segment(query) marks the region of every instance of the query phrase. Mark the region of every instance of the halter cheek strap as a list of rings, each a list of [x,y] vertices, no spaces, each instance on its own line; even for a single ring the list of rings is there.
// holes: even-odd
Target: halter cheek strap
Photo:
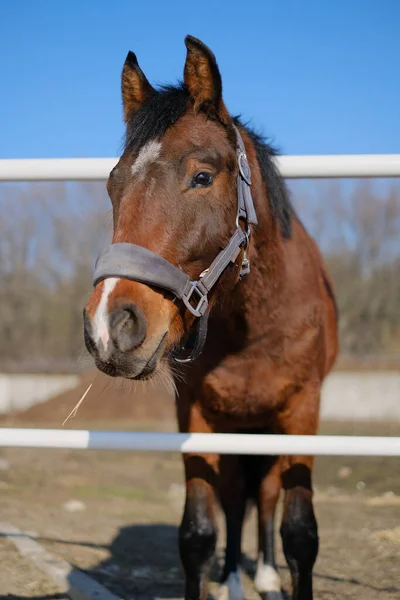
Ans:
[[[238,208],[236,222],[236,229],[225,248],[221,250],[208,269],[205,269],[197,281],[191,281],[188,275],[161,256],[141,246],[128,243],[117,243],[107,246],[100,254],[97,260],[93,280],[94,287],[105,278],[116,277],[139,282],[166,290],[182,301],[188,310],[198,319],[193,344],[190,343],[194,337],[189,338],[189,344],[181,349],[181,353],[190,350],[189,356],[184,357],[175,355],[174,360],[178,362],[191,362],[200,355],[206,339],[209,311],[208,294],[230,263],[235,263],[242,249],[244,250],[240,275],[240,280],[251,271],[246,253],[250,232],[250,225],[257,225],[257,219],[250,190],[251,180],[250,168],[248,163],[242,138],[235,127],[237,139],[238,181]]]

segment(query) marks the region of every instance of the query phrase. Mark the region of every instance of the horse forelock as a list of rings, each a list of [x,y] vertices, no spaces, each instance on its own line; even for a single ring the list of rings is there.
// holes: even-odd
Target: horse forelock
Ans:
[[[162,138],[170,127],[174,124],[187,112],[190,102],[190,97],[188,92],[183,84],[176,86],[164,87],[154,91],[152,97],[129,118],[127,124],[124,150],[131,153],[136,153],[145,145],[152,140]]]

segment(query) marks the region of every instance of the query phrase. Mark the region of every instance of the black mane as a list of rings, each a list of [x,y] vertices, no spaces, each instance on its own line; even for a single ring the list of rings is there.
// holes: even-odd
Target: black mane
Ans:
[[[240,119],[234,119],[236,123],[243,126],[246,130],[253,143],[256,150],[256,154],[263,179],[267,187],[268,197],[272,215],[279,222],[282,236],[285,238],[291,238],[292,218],[294,215],[294,210],[290,201],[289,192],[285,183],[276,166],[274,159],[278,154],[276,149],[266,142],[264,138],[249,127],[241,124]]]
[[[164,86],[155,91],[152,97],[139,109],[134,114],[128,121],[125,139],[125,150],[132,152],[138,152],[143,145],[151,139],[160,138],[165,134],[168,128],[187,112],[190,102],[190,95],[184,84],[174,86]],[[238,118],[233,118],[234,123],[245,128],[254,144],[263,179],[267,187],[270,206],[273,217],[279,222],[283,238],[289,238],[291,234],[291,224],[294,213],[289,197],[287,188],[274,162],[274,158],[277,154],[276,150],[266,142],[264,138],[242,123]]]

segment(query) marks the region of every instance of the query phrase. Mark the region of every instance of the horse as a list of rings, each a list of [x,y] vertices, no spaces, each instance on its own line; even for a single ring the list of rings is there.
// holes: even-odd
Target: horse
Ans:
[[[123,152],[107,183],[113,214],[113,243],[100,255],[95,274],[93,291],[84,310],[84,339],[98,369],[113,377],[148,381],[169,366],[176,389],[176,417],[181,432],[224,433],[317,434],[321,386],[333,365],[338,350],[336,305],[333,289],[319,249],[302,224],[291,203],[286,185],[276,166],[276,151],[256,132],[228,112],[222,96],[222,79],[214,54],[202,41],[187,35],[183,81],[177,85],[154,88],[143,73],[133,52],[128,53],[122,72],[122,97],[126,134]],[[313,506],[312,456],[240,456],[192,453],[183,455],[187,495],[179,531],[179,550],[185,575],[185,600],[205,600],[216,547],[218,506],[222,507],[226,522],[227,541],[220,591],[222,599],[241,600],[245,597],[240,575],[242,528],[248,505],[256,505],[258,517],[258,556],[254,584],[265,600],[279,600],[283,598],[274,552],[274,513],[280,493],[285,497],[280,532],[284,553],[292,576],[292,599],[309,600],[313,598],[312,572],[320,543]]]

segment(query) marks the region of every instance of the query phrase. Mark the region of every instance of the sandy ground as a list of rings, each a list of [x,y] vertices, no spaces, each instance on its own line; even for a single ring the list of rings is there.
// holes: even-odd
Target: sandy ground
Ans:
[[[183,591],[183,579],[177,551],[177,527],[180,521],[183,501],[183,474],[180,456],[175,454],[81,451],[8,449],[0,451],[0,521],[10,523],[22,530],[31,532],[38,542],[92,576],[124,600],[149,600],[155,598],[181,598]],[[354,599],[375,600],[400,599],[400,480],[398,459],[362,459],[322,458],[317,460],[315,472],[316,508],[321,540],[320,554],[315,569],[315,598],[322,600]],[[0,542],[1,563],[0,576],[0,599],[64,599],[55,586],[26,560],[20,557],[9,540],[2,538]],[[245,528],[244,565],[250,579],[246,579],[247,600],[258,598],[249,582],[254,572],[256,522],[252,513]],[[376,426],[357,428],[342,424],[323,428],[327,433],[395,433],[397,427],[385,426],[384,431]],[[278,561],[285,590],[290,588],[289,575],[282,553],[278,536]],[[213,580],[217,582],[224,541],[222,520],[220,542]],[[156,423],[125,423],[125,428],[158,429]],[[174,423],[164,423],[163,429],[174,429]]]

